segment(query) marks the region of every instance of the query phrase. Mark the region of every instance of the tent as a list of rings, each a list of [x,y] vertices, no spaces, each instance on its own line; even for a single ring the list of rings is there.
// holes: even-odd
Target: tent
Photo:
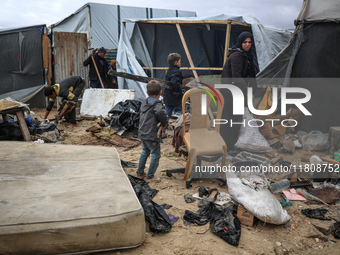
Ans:
[[[42,53],[46,48],[44,42],[46,42],[46,25],[38,25],[32,26],[0,30],[0,99],[10,97],[18,101],[27,102],[40,92],[46,82],[45,63],[43,57],[47,55]],[[30,101],[34,104],[34,100]],[[35,104],[36,107],[40,105]]]
[[[71,15],[65,18],[59,22],[50,26],[50,30],[54,52],[55,65],[54,66],[54,77],[57,82],[72,75],[78,75],[88,80],[88,68],[84,68],[82,64],[92,50],[90,49],[104,47],[108,50],[105,58],[109,61],[116,58],[116,52],[120,35],[121,26],[123,18],[138,18],[181,17],[195,17],[197,12],[188,11],[159,9],[106,4],[92,3],[87,3]],[[132,26],[128,25],[126,29],[130,35]]]
[[[86,33],[89,43],[89,48],[97,48],[104,47],[108,49],[117,49],[121,25],[122,20],[125,18],[149,18],[172,17],[195,17],[197,12],[176,10],[126,6],[108,4],[92,3],[87,3],[80,8],[74,13],[57,23],[50,26],[51,30],[51,33],[56,32]]]
[[[304,0],[300,13],[295,21],[296,27],[294,34],[290,42],[279,55],[274,58],[258,75],[258,84],[262,85],[298,87],[308,89],[311,94],[311,99],[304,105],[313,116],[304,116],[299,119],[297,129],[309,132],[313,130],[319,130],[323,132],[328,132],[331,126],[340,126],[340,121],[337,104],[340,93],[339,87],[340,81],[340,52],[338,49],[338,43],[340,39],[340,1],[328,0],[319,1],[317,0]]]
[[[256,55],[254,56],[258,61],[258,70],[261,70],[268,63],[284,48],[291,38],[292,33],[288,30],[266,27],[260,24],[258,20],[251,16],[235,16],[222,14],[216,16],[197,18],[188,17],[184,18],[138,19],[124,19],[124,24],[134,23],[134,27],[131,37],[123,25],[117,55],[117,70],[138,75],[146,75],[144,70],[149,70],[150,77],[164,78],[165,73],[168,66],[167,59],[168,54],[172,52],[176,52],[182,55],[182,65],[181,69],[184,76],[190,76],[193,72],[195,76],[202,75],[220,74],[227,55],[228,48],[235,43],[239,34],[244,31],[251,31],[254,36]],[[136,89],[136,99],[141,100],[146,97],[145,84],[130,80],[120,78],[118,83],[121,88]]]

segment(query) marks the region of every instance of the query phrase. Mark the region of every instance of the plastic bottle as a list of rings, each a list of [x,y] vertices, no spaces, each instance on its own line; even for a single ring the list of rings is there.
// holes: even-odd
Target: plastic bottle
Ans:
[[[271,188],[273,193],[277,193],[283,189],[285,189],[289,187],[290,187],[290,181],[288,179],[284,179],[279,181],[278,181],[274,183],[270,184]]]

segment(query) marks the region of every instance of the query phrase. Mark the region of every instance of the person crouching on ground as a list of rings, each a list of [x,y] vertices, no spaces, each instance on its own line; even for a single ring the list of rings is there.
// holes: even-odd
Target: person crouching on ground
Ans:
[[[162,92],[161,87],[159,81],[151,80],[147,85],[147,93],[149,96],[142,104],[140,110],[140,118],[139,123],[138,138],[142,140],[142,147],[143,149],[139,161],[137,172],[137,177],[143,179],[146,175],[146,182],[160,182],[160,178],[155,177],[154,175],[156,171],[159,164],[159,160],[161,156],[160,147],[161,138],[161,134],[158,132],[159,128],[163,128],[167,123],[168,117],[164,110],[163,105],[159,98]],[[150,164],[147,175],[144,172],[146,161],[150,154],[152,155]],[[161,127],[158,127],[158,123],[161,123]]]
[[[57,97],[62,97],[62,101],[68,100],[74,102],[78,102],[78,98],[82,92],[85,86],[85,81],[82,77],[78,76],[72,76],[67,78],[52,86],[47,86],[44,91],[44,95],[49,98],[49,102],[47,106],[44,118],[46,120],[52,108]],[[72,127],[76,126],[76,108],[74,107],[70,112],[64,115],[65,119],[69,121],[69,124],[65,125]]]

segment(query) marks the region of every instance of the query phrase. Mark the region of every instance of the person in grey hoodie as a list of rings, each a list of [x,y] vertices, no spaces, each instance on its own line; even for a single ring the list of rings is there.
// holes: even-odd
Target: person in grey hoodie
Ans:
[[[140,157],[137,172],[137,177],[142,178],[146,177],[146,182],[160,182],[160,178],[155,177],[154,175],[156,171],[159,164],[159,160],[161,156],[160,150],[161,134],[158,130],[160,130],[166,125],[168,121],[168,117],[165,111],[162,103],[159,99],[162,92],[161,87],[159,82],[155,80],[151,80],[147,85],[147,93],[149,96],[142,104],[140,110],[140,116],[138,134],[138,138],[142,140],[142,145],[143,149]],[[153,155],[152,156],[147,176],[144,172],[146,161],[150,154]],[[158,127],[158,123],[162,124]]]

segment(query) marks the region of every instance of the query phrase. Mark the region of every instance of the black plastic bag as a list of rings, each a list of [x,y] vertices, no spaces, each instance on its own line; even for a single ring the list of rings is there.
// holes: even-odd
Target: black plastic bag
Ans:
[[[238,246],[241,235],[241,225],[239,220],[236,215],[236,214],[233,209],[229,207],[222,207],[220,213],[213,218],[210,222],[210,228],[213,233],[221,238],[228,243],[235,246]]]
[[[23,141],[24,139],[21,129],[19,124],[15,122],[2,122],[4,123],[0,123],[0,140],[8,140]],[[28,127],[29,133],[32,135],[36,134],[35,133],[35,127]]]
[[[127,130],[137,130],[139,125],[139,119],[140,115],[139,110],[140,110],[141,102],[136,100],[127,100],[120,102],[113,107],[109,112],[109,116],[111,113],[110,120],[107,120],[110,125],[111,128],[115,130],[120,130],[124,128]]]
[[[151,189],[147,182],[145,180],[134,177],[135,176],[127,175],[141,204],[144,210],[145,218],[149,223],[149,227],[152,232],[159,233],[164,233],[168,232],[172,229],[172,225],[170,220],[168,216],[162,207],[156,203],[151,200],[156,195],[158,191],[154,189]]]
[[[233,204],[227,207],[217,208],[214,203],[211,202],[204,207],[198,210],[196,213],[186,210],[183,219],[186,221],[200,225],[204,225],[210,221],[210,229],[214,234],[218,236],[231,245],[238,246],[241,235],[241,225],[239,220],[236,215],[236,208]]]

